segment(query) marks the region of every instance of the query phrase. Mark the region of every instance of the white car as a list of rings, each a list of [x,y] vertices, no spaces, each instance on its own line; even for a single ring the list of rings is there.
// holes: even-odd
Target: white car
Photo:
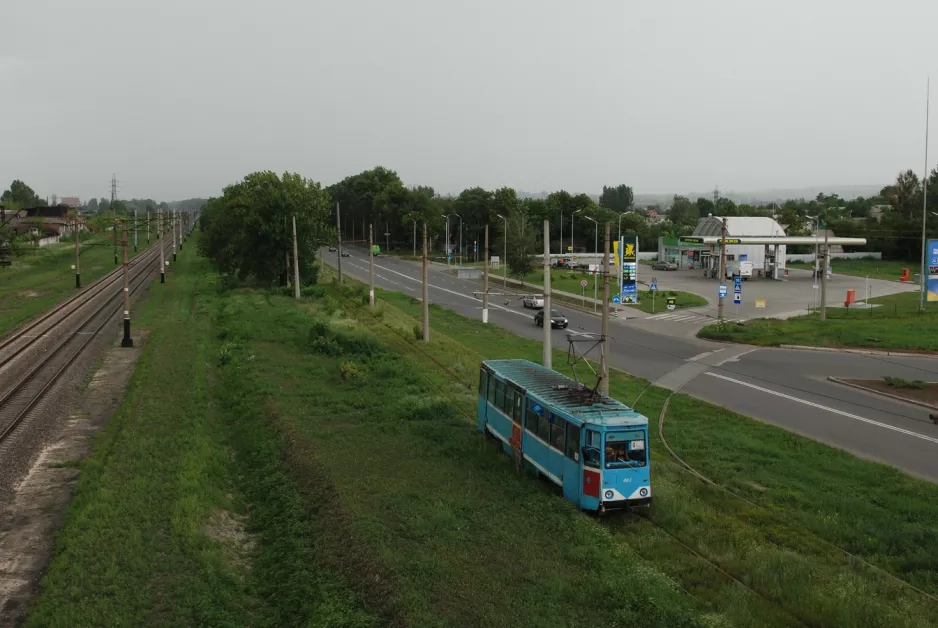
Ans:
[[[538,309],[542,309],[544,306],[544,301],[543,297],[539,296],[532,295],[528,295],[523,298],[523,307],[527,308]]]

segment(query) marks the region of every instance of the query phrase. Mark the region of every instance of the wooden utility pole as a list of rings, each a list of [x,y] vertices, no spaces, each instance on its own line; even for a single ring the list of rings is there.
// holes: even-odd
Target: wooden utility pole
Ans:
[[[342,265],[342,237],[340,213],[340,203],[336,201],[336,215],[338,239],[337,251],[338,255],[338,262],[337,266],[338,270],[338,282],[340,286],[343,282]]]
[[[546,368],[552,368],[551,323],[552,319],[551,312],[550,259],[549,242],[550,244],[550,227],[549,220],[545,219],[543,222],[544,241],[543,245],[544,253],[544,305],[542,322],[543,328],[543,363]]]
[[[610,275],[609,257],[610,253],[611,223],[607,222],[605,226],[603,270],[604,297],[602,307],[601,338],[602,342],[600,356],[600,393],[607,397],[609,393],[609,384],[608,361],[609,339],[608,331],[609,319],[610,287],[609,283]]]
[[[373,232],[373,224],[369,224],[369,239],[368,243],[369,251],[369,265],[370,271],[369,288],[369,303],[371,307],[375,306],[374,270]]]
[[[294,295],[297,300],[300,298],[300,284],[299,277],[298,254],[297,236],[295,215],[293,215],[292,220],[293,244],[293,257],[294,279]]]
[[[160,283],[165,284],[165,273],[166,263],[164,259],[165,247],[165,241],[160,238],[163,231],[163,211],[158,211],[157,245],[159,249],[160,257]]]
[[[484,324],[488,324],[488,308],[489,272],[489,256],[488,252],[489,240],[489,227],[486,223],[484,234],[484,270],[483,293],[482,320]]]
[[[128,240],[126,220],[123,221],[122,236],[123,266],[123,285],[124,299],[123,338],[121,343],[121,347],[133,347],[133,342],[130,332],[130,305],[129,282]]]
[[[76,289],[81,289],[80,270],[80,261],[79,234],[80,224],[78,219],[77,210],[76,211],[74,226],[75,230],[74,242],[75,246],[75,285]]]
[[[427,221],[423,222],[423,243],[422,268],[423,290],[422,294],[423,298],[422,311],[423,333],[423,341],[429,343],[430,339],[429,304],[428,264],[428,236]]]
[[[823,262],[821,282],[821,294],[820,321],[826,321],[826,296],[827,274],[827,270],[829,262],[828,231],[825,226],[824,239]]]
[[[721,251],[719,277],[719,285],[726,281],[726,246],[727,224],[727,218],[722,218],[721,235]],[[724,297],[721,291],[719,295],[718,310],[718,319],[723,321],[724,305]]]

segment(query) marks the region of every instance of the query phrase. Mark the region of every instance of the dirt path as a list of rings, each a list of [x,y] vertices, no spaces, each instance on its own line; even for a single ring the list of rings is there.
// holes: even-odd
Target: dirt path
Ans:
[[[120,404],[132,373],[146,343],[146,332],[141,330],[134,335],[134,348],[120,348],[115,341],[107,350],[100,367],[95,373],[75,408],[62,423],[59,433],[41,452],[27,474],[15,489],[11,503],[0,512],[0,626],[19,626],[25,619],[28,601],[37,592],[42,573],[51,558],[55,534],[61,525],[76,484],[81,460],[89,454],[95,434],[103,428]]]

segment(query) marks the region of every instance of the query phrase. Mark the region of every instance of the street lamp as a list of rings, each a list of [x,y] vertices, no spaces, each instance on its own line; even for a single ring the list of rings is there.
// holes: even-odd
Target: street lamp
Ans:
[[[446,258],[448,271],[450,266],[449,243],[449,214],[442,214],[446,221],[445,232],[445,242],[444,251]]]
[[[459,261],[460,267],[462,264],[462,241],[463,219],[460,214],[454,212],[453,215],[456,215],[460,219],[459,226]]]
[[[618,241],[621,242],[621,220],[625,212],[620,212],[618,219]]]
[[[588,216],[583,216],[588,220],[594,222],[595,228],[594,248],[594,252],[598,254],[598,222],[594,219]]]
[[[818,273],[819,261],[818,257],[819,251],[818,237],[819,225],[819,216],[807,216],[805,217],[815,222],[815,229],[814,233],[815,239],[815,283],[818,278]]]
[[[417,224],[415,219],[413,222],[414,223],[413,242],[413,256],[416,257],[416,226]]]
[[[559,245],[560,249],[559,253],[562,257],[563,253],[562,247],[563,249],[563,208],[561,208],[560,215],[560,236]]]
[[[576,214],[583,210],[577,210],[574,211],[571,215],[571,243],[570,250],[572,255],[574,251],[574,219]]]
[[[507,287],[507,217],[497,214],[498,217],[504,220],[503,242],[504,246],[504,257],[502,261],[503,267],[504,286]]]

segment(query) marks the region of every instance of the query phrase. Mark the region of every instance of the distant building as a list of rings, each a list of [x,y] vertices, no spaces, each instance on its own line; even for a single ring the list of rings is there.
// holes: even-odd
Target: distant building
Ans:
[[[62,197],[59,203],[73,209],[80,206],[80,199],[77,197]]]
[[[656,210],[650,209],[645,211],[645,217],[646,223],[651,224],[657,224],[662,222],[666,219],[659,214]]]
[[[784,268],[786,260],[786,245],[778,245],[778,260],[773,259],[774,253],[773,249],[762,244],[756,245],[736,245],[728,244],[726,248],[726,261],[748,261],[752,263],[754,268],[761,268],[768,269],[771,264],[778,263],[779,267]],[[777,221],[768,217],[726,217],[728,238],[749,236],[753,237],[766,236],[786,236],[785,231]],[[721,236],[722,230],[723,218],[714,216],[700,218],[692,236]],[[714,253],[709,251],[701,251],[701,256],[705,257]],[[719,255],[718,247],[715,247],[715,254]]]

